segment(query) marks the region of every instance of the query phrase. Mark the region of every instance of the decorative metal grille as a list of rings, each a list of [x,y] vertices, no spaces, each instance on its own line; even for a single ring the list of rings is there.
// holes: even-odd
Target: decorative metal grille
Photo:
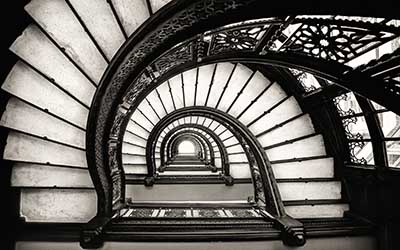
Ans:
[[[363,149],[366,144],[363,137],[361,133],[354,133],[350,128],[352,124],[355,125],[359,118],[353,115],[357,112],[350,108],[347,110],[343,110],[342,106],[339,102],[348,101],[349,99],[349,93],[337,97],[333,99],[335,105],[340,116],[343,117],[342,122],[346,136],[349,141],[348,142],[350,152],[351,162],[358,164],[367,164],[367,160],[363,157],[359,158],[356,154],[362,149]]]

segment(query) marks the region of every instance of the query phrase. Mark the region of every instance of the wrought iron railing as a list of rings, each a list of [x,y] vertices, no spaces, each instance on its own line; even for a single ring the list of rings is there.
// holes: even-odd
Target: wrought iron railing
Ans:
[[[163,53],[154,60],[142,60],[155,51],[163,43],[170,44],[169,36],[186,28],[193,28],[191,25],[211,17],[222,16],[248,5],[252,2],[237,1],[224,5],[219,5],[211,1],[203,2],[199,1],[187,6],[188,8],[173,15],[159,16],[166,19],[164,25],[154,26],[156,17],[149,21],[148,27],[143,28],[138,35],[149,29],[149,35],[142,43],[135,34],[129,42],[137,46],[129,51],[130,43],[121,49],[127,53],[124,60],[120,59],[116,61],[119,66],[112,66],[104,79],[103,86],[95,98],[90,120],[95,121],[89,126],[88,139],[88,153],[92,163],[91,174],[96,183],[95,187],[100,195],[99,206],[100,215],[110,216],[110,205],[116,212],[124,201],[124,174],[120,158],[122,137],[127,121],[132,113],[148,92],[173,75],[198,65],[221,61],[236,61],[269,64],[303,70],[332,81],[342,86],[356,91],[400,114],[400,108],[395,102],[400,97],[400,84],[396,79],[399,75],[399,70],[390,66],[400,64],[399,50],[390,55],[354,69],[344,64],[400,35],[400,28],[391,24],[392,20],[372,21],[361,21],[343,18],[295,16],[269,18],[240,22],[198,34]],[[271,183],[262,176],[272,176],[262,164],[268,163],[267,159],[257,159],[257,164],[253,164],[253,173],[260,185],[264,187],[264,195],[260,192],[255,195],[257,202],[264,200],[267,208],[267,202],[277,198],[265,197],[265,189],[271,195],[277,191],[277,187],[265,186]],[[282,211],[280,216],[282,224],[290,224]],[[255,158],[263,154],[255,148],[251,148]],[[207,2],[215,9],[210,12],[206,11]],[[171,5],[170,9],[166,7],[166,13],[180,7]],[[196,17],[200,13],[205,14],[200,18]],[[146,63],[147,67],[136,67]],[[277,211],[280,204],[275,204]],[[185,16],[191,17],[185,21]]]

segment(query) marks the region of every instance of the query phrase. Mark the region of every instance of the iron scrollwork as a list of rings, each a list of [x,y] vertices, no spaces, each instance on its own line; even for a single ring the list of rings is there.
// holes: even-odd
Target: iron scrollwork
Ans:
[[[363,157],[359,158],[357,154],[360,150],[364,148],[366,144],[363,140],[363,135],[360,133],[355,133],[351,131],[352,124],[356,124],[358,120],[357,116],[354,116],[355,112],[353,109],[343,110],[340,104],[340,102],[349,100],[349,94],[344,94],[333,99],[335,105],[340,116],[343,117],[342,122],[348,142],[350,153],[350,157],[352,162],[358,164],[367,164],[367,160]]]
[[[306,86],[308,85],[304,82],[307,81],[307,75],[305,72],[295,69],[289,68],[289,70],[297,80],[302,86],[304,90],[306,93],[311,92],[317,89],[318,87],[314,85]]]

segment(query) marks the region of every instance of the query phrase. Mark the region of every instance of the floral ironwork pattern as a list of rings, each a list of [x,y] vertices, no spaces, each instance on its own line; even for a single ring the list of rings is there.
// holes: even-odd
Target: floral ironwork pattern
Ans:
[[[225,51],[240,50],[254,50],[261,38],[265,32],[269,25],[260,25],[258,26],[253,26],[241,28],[238,28],[230,30],[222,31],[213,35],[210,48],[209,54],[211,55],[220,53]]]
[[[303,23],[280,49],[282,51],[294,51],[304,53],[318,58],[336,61],[340,63],[345,63],[360,55],[374,46],[381,44],[394,38],[394,35],[388,32],[359,27],[351,27],[350,23],[346,21],[336,23],[332,21],[328,22],[326,20],[322,21],[318,22]]]

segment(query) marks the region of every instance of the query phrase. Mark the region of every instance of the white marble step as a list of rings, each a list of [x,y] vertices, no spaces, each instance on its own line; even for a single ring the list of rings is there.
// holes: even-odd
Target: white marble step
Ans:
[[[146,157],[144,156],[131,155],[127,154],[122,154],[122,162],[125,164],[146,164]]]
[[[232,133],[228,130],[226,130],[226,131],[219,135],[220,140],[224,140],[232,136]]]
[[[195,86],[196,81],[197,69],[195,68],[184,72],[183,74],[183,78],[185,95],[186,105],[191,106],[195,105],[194,104],[195,90],[196,87]],[[161,87],[160,90],[162,89]]]
[[[237,138],[236,137],[232,137],[228,139],[223,142],[226,147],[238,144],[239,142]]]
[[[184,104],[184,100],[182,88],[182,78],[181,74],[179,74],[169,79],[170,87],[171,87],[171,91],[175,105],[176,109],[179,109],[185,107],[185,105],[189,106],[189,102],[187,105],[186,102],[186,92],[185,95],[185,102]],[[169,110],[167,109],[168,112],[171,112],[172,110],[173,109]],[[161,95],[164,93],[160,93]]]
[[[176,164],[178,163],[171,162],[173,163],[167,165],[170,167],[175,167],[173,168],[177,167],[175,168],[183,167],[183,168],[187,167],[191,167],[195,168],[193,167],[205,168],[205,164],[200,162],[198,163],[188,164],[184,164],[184,162],[180,163]],[[177,159],[176,161],[178,161]]]
[[[217,134],[217,135],[223,132],[226,128],[224,126],[220,126],[214,130],[215,134]]]
[[[283,90],[278,83],[274,82],[257,100],[239,119],[243,124],[248,124],[251,122],[264,112],[270,109],[279,102],[279,101],[284,99],[287,95],[286,94]]]
[[[153,91],[147,95],[146,98],[151,104],[154,110],[152,111],[155,112],[156,112],[160,118],[164,117],[167,113],[165,111],[164,107],[163,107],[157,94],[155,91]],[[159,93],[162,95],[169,95],[169,93]],[[171,112],[173,110],[172,108]],[[167,111],[169,112],[168,109]]]
[[[338,181],[302,181],[300,180],[296,182],[278,182],[278,187],[283,201],[308,200],[341,200],[341,183]]]
[[[7,104],[6,109],[1,118],[0,125],[6,127],[42,137],[46,137],[51,140],[64,143],[73,146],[85,149],[85,132],[61,120],[23,102],[15,98],[11,98]]]
[[[106,2],[108,1],[100,0],[83,1],[79,0],[68,0],[76,11],[89,31],[96,41],[101,49],[109,60],[111,60],[120,47],[125,41],[121,28],[120,28],[116,19],[113,14],[110,5]]]
[[[150,0],[150,4],[154,14],[156,12],[169,2],[172,0]]]
[[[234,64],[230,63],[218,63],[216,70],[212,87],[210,93],[210,95],[207,106],[211,107],[215,107],[216,106],[226,84],[232,71],[234,68]]]
[[[73,223],[75,222],[80,223],[86,223],[95,216],[97,208],[97,200],[95,190],[73,189],[53,189],[39,188],[35,189],[25,188],[21,189],[20,202],[20,215],[28,222],[50,222]]]
[[[319,205],[301,205],[289,206],[285,206],[285,211],[291,216],[295,218],[301,219],[306,218],[338,218],[343,217],[344,213],[344,212],[349,210],[349,205],[347,204],[323,204]]]
[[[267,114],[262,117],[249,127],[250,131],[256,135],[262,132],[275,126],[276,125],[288,120],[293,117],[302,113],[302,111],[294,97],[290,97],[283,102],[278,106],[274,108],[271,112]],[[259,115],[264,113],[262,111]]]
[[[159,121],[160,120],[156,114],[152,109],[149,104],[145,101],[143,101],[139,104],[138,109],[139,109],[143,112],[150,121],[152,121],[153,124],[157,124]]]
[[[246,107],[261,93],[270,83],[270,81],[264,76],[259,72],[257,71],[251,78],[251,79],[247,85],[243,92],[238,98],[228,113],[235,117],[239,116]]]
[[[218,123],[214,121],[211,125],[210,123],[209,129],[211,129],[213,131],[217,128],[218,124]]]
[[[164,106],[168,113],[169,113],[175,110],[174,103],[172,100],[169,90],[169,87],[167,83],[164,83],[159,86],[158,86],[156,90],[152,91],[148,96],[153,99],[147,99],[150,101],[151,100],[155,100],[160,103],[160,98]],[[165,115],[165,112],[162,106],[161,107],[158,106],[157,113],[163,116]],[[147,103],[143,102],[139,105],[148,105]],[[157,91],[160,95],[158,98]],[[188,102],[188,104],[192,105],[192,103]],[[150,112],[148,113],[154,113],[154,111]],[[159,108],[163,109],[159,111],[158,110],[160,109]]]
[[[76,188],[93,188],[93,184],[87,169],[70,168],[51,165],[43,165],[27,163],[15,163],[12,168],[11,185],[14,187],[41,187]]]
[[[136,154],[140,154],[145,155],[145,148],[134,145],[124,142],[122,144],[122,153]]]
[[[136,202],[157,201],[220,201],[247,200],[248,196],[254,196],[252,184],[236,184],[232,186],[227,186],[223,183],[218,184],[181,184],[155,185],[151,187],[146,187],[143,185],[127,185],[126,190],[126,197],[132,197]]]
[[[248,160],[246,155],[243,151],[243,153],[239,154],[228,155],[229,162],[247,162]]]
[[[273,173],[276,179],[280,179],[303,178],[334,178],[334,158],[326,158],[324,159],[319,159],[307,161],[297,162],[292,162],[276,164],[272,164]]]
[[[140,145],[138,146],[146,147],[146,145],[147,141],[139,137],[138,136],[128,132],[125,132],[123,137],[123,141],[125,142],[129,142],[133,144]]]
[[[218,168],[222,168],[222,160],[217,158],[216,156],[215,162],[215,166]]]
[[[130,35],[143,23],[145,22],[150,15],[146,4],[146,0],[111,0],[111,1],[122,24],[127,34]]]
[[[86,124],[88,113],[87,109],[46,79],[41,76],[24,63],[19,60],[10,72],[2,86],[5,91],[43,109],[45,109],[49,112],[70,122],[84,129],[86,128]]]
[[[145,164],[131,164],[125,163],[123,164],[124,172],[127,174],[146,174],[148,173],[147,169],[147,165]]]
[[[218,107],[219,110],[225,111],[229,108],[237,96],[238,94],[245,84],[250,78],[253,72],[252,70],[251,70],[247,67],[240,64],[238,64],[226,89]],[[228,112],[231,114],[231,111]]]
[[[250,168],[249,164],[245,163],[240,163],[242,164],[231,164],[230,167],[230,175],[234,178],[251,178],[251,175]]]
[[[25,30],[21,36],[14,42],[10,49],[16,54],[50,78],[54,79],[57,84],[74,96],[83,103],[90,107],[92,98],[95,92],[96,88],[58,49],[35,25],[30,25]]]
[[[56,41],[58,45],[65,49],[65,51],[90,77],[94,81],[98,83],[107,66],[107,63],[102,56],[83,28],[65,0],[34,0],[24,7],[25,9],[46,32]],[[92,8],[96,8],[96,4],[93,4]],[[88,2],[90,1],[80,1],[83,2]],[[94,3],[94,1],[89,2]]]
[[[305,114],[273,130],[265,134],[258,136],[257,138],[261,145],[264,147],[278,143],[307,135],[315,133],[315,131],[311,119],[308,114]]]
[[[206,170],[204,171],[165,171],[158,174],[161,176],[176,176],[189,175],[193,176],[200,175],[214,175],[216,176],[220,174],[217,172],[211,172],[211,170]]]
[[[196,99],[196,106],[204,106],[207,98],[209,88],[212,78],[214,69],[214,65],[205,65],[200,67],[199,66],[198,74],[197,78],[198,78],[197,92]],[[207,105],[209,105],[208,102]]]
[[[139,124],[146,129],[150,131],[151,131],[154,126],[147,118],[146,120],[147,114],[146,117],[141,113],[137,110],[132,114],[132,115],[130,119],[132,120],[130,122],[136,123],[135,122]]]
[[[324,141],[322,135],[318,135],[288,144],[272,148],[265,151],[270,161],[284,160],[289,159],[305,157],[320,156],[325,156],[326,154],[325,146]]]
[[[146,142],[149,135],[149,132],[147,131],[143,128],[131,121],[129,121],[127,125],[126,130],[127,130],[138,136],[146,139]]]
[[[73,148],[31,136],[11,131],[8,136],[3,158],[7,160],[28,162],[61,165],[87,168],[86,155],[85,151]]]
[[[244,151],[241,145],[237,145],[233,146],[226,148],[228,154],[237,153],[241,153],[243,152],[244,154]]]

